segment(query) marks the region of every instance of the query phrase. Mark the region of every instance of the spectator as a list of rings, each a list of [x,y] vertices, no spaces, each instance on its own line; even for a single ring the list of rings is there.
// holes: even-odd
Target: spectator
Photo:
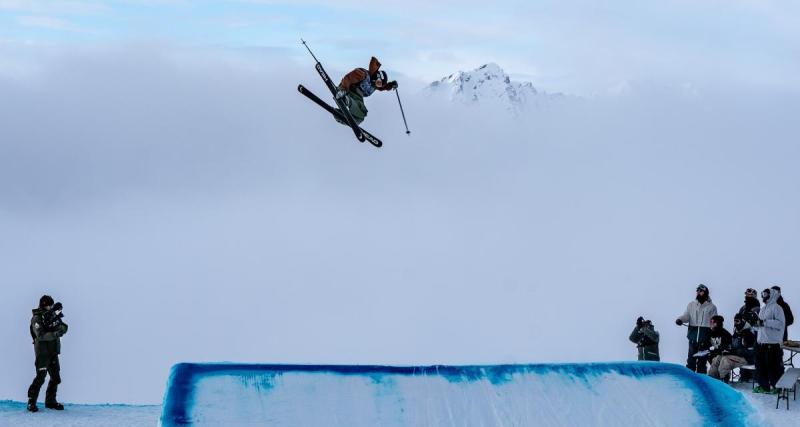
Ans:
[[[784,371],[782,357],[783,352],[781,346],[785,325],[785,319],[783,310],[777,303],[781,291],[767,288],[763,290],[761,294],[764,305],[760,311],[759,316],[757,339],[756,364],[756,373],[758,385],[753,391],[759,393],[774,393],[778,391],[773,388]]]
[[[710,319],[717,314],[717,310],[710,298],[709,290],[705,285],[701,284],[696,287],[696,298],[688,304],[687,308],[683,315],[676,319],[676,324],[681,325],[688,323],[688,329],[687,336],[689,343],[688,347],[687,368],[695,372],[701,373],[705,374],[707,369],[706,365],[707,361],[705,358],[696,358],[694,355],[701,350],[701,345],[710,331]]]
[[[745,292],[745,297],[744,304],[737,313],[742,315],[745,322],[749,323],[752,326],[756,324],[758,320],[758,315],[761,305],[756,290],[752,288],[748,288]]]
[[[750,324],[744,319],[742,315],[737,313],[734,318],[734,332],[732,338],[731,354],[727,355],[723,355],[723,359],[720,364],[720,376],[724,370],[729,370],[746,365],[754,365],[756,356],[756,336]],[[750,372],[742,370],[740,374],[740,382],[748,382],[750,379]]]
[[[723,354],[729,353],[731,348],[732,338],[731,334],[724,328],[724,316],[716,315],[712,317],[710,322],[711,330],[702,345],[702,349],[709,352],[708,359],[711,360],[711,366],[709,370],[709,376],[726,381],[730,372],[729,368],[723,371],[720,367],[723,360]]]
[[[659,333],[654,328],[650,320],[645,320],[642,316],[637,319],[636,325],[629,337],[629,340],[637,345],[638,357],[638,361],[660,361],[659,352]]]
[[[785,321],[785,327],[783,335],[783,340],[784,342],[788,340],[788,327],[793,324],[793,315],[789,304],[785,302],[784,298],[782,296],[782,292],[780,287],[776,285],[771,288],[778,291],[780,295],[777,301],[777,304],[782,307],[784,313]]]

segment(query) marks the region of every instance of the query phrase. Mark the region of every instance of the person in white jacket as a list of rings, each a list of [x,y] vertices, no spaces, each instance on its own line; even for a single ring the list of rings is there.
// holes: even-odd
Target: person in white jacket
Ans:
[[[780,291],[768,288],[762,291],[761,296],[765,305],[760,309],[757,330],[756,375],[758,385],[753,391],[763,393],[772,393],[777,382],[784,372],[782,344],[785,326],[785,317],[783,309],[778,303]]]
[[[676,319],[676,324],[680,326],[688,323],[688,329],[687,336],[689,343],[686,367],[694,372],[705,374],[707,371],[707,359],[702,357],[695,357],[694,355],[701,350],[701,345],[705,340],[711,329],[710,321],[712,317],[717,316],[717,310],[710,297],[709,290],[705,285],[701,284],[696,287],[696,298],[688,304],[686,311],[681,316]]]

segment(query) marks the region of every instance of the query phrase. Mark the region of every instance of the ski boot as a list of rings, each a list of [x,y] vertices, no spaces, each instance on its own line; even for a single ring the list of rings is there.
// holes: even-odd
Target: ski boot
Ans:
[[[38,412],[39,409],[38,408],[35,401],[29,399],[26,409],[30,412],[33,413]]]

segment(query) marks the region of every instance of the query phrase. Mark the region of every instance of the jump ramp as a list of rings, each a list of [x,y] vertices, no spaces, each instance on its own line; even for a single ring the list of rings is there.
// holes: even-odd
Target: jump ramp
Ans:
[[[358,366],[336,365],[214,364],[181,363],[172,367],[159,423],[163,426],[314,426],[337,427],[478,426],[751,426],[763,424],[756,417],[756,412],[741,394],[719,381],[693,373],[679,365],[651,362],[625,362],[619,363],[458,366]]]

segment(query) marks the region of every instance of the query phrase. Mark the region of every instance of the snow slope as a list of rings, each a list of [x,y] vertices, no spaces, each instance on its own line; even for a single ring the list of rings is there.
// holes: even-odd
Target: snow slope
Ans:
[[[704,376],[696,375],[677,365],[647,362],[628,363],[399,367],[377,366],[197,364],[179,364],[173,367],[164,403],[161,421],[164,426],[186,425],[355,426],[443,426],[454,425],[517,426],[598,426],[719,425],[730,426],[763,425],[746,399],[728,386]]]
[[[55,411],[46,409],[40,404],[40,411],[34,414],[26,412],[25,403],[12,401],[0,401],[0,426],[5,427],[45,426],[50,427],[83,427],[106,426],[122,427],[155,426],[158,422],[158,418],[162,408],[157,405],[140,406],[126,405],[89,405],[65,404],[65,411]]]

